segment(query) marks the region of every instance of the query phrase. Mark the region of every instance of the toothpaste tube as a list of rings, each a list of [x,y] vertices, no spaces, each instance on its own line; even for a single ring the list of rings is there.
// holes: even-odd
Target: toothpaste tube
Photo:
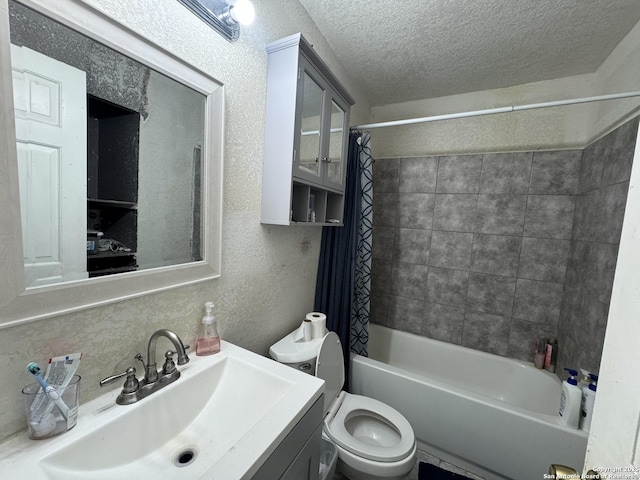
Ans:
[[[50,358],[48,364],[45,376],[45,382],[55,389],[63,389],[68,386],[78,369],[82,353],[74,353],[69,355],[54,357]],[[31,406],[32,418],[35,423],[39,423],[44,419],[46,422],[48,414],[52,412],[55,404],[47,395],[39,395],[34,401]],[[66,417],[67,429],[72,428],[77,423],[78,409],[78,404],[68,409]],[[39,392],[45,392],[42,387]]]

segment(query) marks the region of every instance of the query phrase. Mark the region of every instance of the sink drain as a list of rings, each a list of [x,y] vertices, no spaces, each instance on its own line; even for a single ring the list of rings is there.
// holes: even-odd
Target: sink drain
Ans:
[[[179,452],[175,455],[173,461],[176,466],[181,467],[185,467],[189,465],[194,462],[196,458],[198,453],[196,449],[192,447],[187,447]]]

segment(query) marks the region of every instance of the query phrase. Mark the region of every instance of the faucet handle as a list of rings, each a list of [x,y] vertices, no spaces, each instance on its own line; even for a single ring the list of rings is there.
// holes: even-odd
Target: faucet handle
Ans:
[[[173,360],[173,356],[177,353],[171,350],[168,350],[165,354],[166,359],[162,369],[162,373],[166,375],[172,373],[176,371],[176,366],[174,361]]]
[[[139,386],[139,383],[136,377],[136,369],[133,367],[128,367],[125,372],[108,377],[104,379],[99,382],[100,387],[103,387],[112,383],[126,375],[127,377],[124,384],[122,393],[132,393],[138,390]]]
[[[142,363],[143,369],[146,370],[146,365],[142,356],[141,353],[137,353],[134,358]]]
[[[189,362],[190,360],[188,355],[186,351],[191,348],[190,345],[186,345],[182,343],[182,345],[184,352],[184,356],[182,356],[178,355],[178,360],[177,364],[179,365],[183,365]]]

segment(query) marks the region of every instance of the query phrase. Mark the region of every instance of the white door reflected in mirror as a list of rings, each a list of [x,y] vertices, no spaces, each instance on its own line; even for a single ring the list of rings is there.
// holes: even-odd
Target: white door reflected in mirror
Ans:
[[[86,156],[86,77],[84,72],[27,48],[11,45],[18,164],[25,277],[27,286],[37,286],[87,278],[85,231],[87,167]]]
[[[202,149],[204,138],[206,96],[126,56],[24,6],[12,1],[10,5],[11,41],[20,188],[21,214],[26,286],[30,288],[102,276],[202,261]]]

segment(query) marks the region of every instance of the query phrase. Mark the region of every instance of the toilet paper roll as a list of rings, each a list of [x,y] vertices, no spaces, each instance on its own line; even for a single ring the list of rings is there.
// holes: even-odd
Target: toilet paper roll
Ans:
[[[303,340],[306,342],[312,340],[313,336],[313,332],[312,321],[307,319],[306,319],[302,322],[303,332]]]
[[[326,315],[320,312],[311,312],[306,315],[305,320],[310,320],[312,325],[312,338],[315,339],[324,337],[326,330]]]

